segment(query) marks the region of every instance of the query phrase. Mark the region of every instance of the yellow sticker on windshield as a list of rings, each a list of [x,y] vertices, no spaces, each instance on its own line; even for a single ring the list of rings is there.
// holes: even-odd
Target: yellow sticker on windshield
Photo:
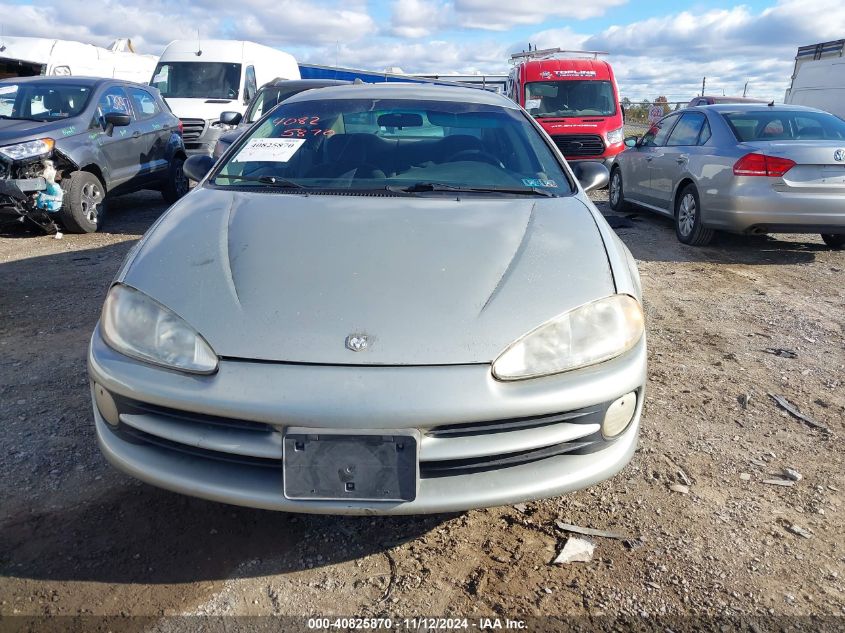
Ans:
[[[238,153],[233,162],[288,162],[306,140],[304,139],[274,138],[253,138]]]

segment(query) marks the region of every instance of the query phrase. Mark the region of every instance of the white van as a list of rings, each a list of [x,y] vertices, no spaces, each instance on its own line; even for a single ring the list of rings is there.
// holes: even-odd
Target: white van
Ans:
[[[186,150],[189,154],[212,153],[218,137],[227,127],[218,123],[222,111],[237,111],[243,113],[260,86],[274,79],[300,79],[299,69],[295,57],[279,50],[247,41],[223,40],[178,40],[169,44],[161,56],[150,83],[159,90],[174,113],[181,119]]]
[[[21,77],[45,75],[106,77],[146,83],[158,60],[157,56],[136,54],[129,39],[118,39],[108,49],[75,41],[30,37],[1,37],[0,42],[0,78]]]
[[[785,103],[812,107],[825,110],[845,120],[845,45],[845,40],[838,40],[799,48],[791,85],[785,96]]]

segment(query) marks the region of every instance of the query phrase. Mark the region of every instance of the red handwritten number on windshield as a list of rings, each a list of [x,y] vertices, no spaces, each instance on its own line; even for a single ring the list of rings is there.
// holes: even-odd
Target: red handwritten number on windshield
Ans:
[[[298,124],[299,125],[306,125],[311,126],[316,125],[321,118],[317,116],[304,116],[302,117],[292,117],[274,120],[274,125],[285,127]]]
[[[322,135],[326,137],[330,137],[335,134],[334,130],[328,129],[313,128],[309,130],[305,128],[291,128],[283,131],[280,136],[290,138],[306,138],[310,134],[315,137]]]

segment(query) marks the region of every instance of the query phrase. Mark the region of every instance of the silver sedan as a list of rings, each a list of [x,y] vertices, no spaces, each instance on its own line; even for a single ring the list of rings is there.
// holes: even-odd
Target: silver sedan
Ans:
[[[131,252],[111,287],[90,345],[88,361],[97,437],[104,455],[118,468],[146,482],[186,494],[246,506],[315,513],[414,513],[452,511],[557,495],[600,482],[622,469],[636,449],[646,372],[646,348],[639,278],[634,261],[584,192],[608,183],[608,171],[601,165],[577,166],[580,183],[550,140],[526,112],[507,99],[482,90],[383,84],[327,88],[294,96],[259,120],[215,166],[211,157],[191,156],[184,169],[201,184],[164,214]]]
[[[685,244],[706,245],[717,230],[754,234],[818,232],[831,248],[840,249],[845,245],[845,122],[829,113],[814,109],[787,105],[732,104],[695,107],[670,114],[659,121],[641,138],[626,138],[627,150],[618,156],[611,175],[609,194],[611,208],[622,212],[634,204],[674,218],[677,238]]]

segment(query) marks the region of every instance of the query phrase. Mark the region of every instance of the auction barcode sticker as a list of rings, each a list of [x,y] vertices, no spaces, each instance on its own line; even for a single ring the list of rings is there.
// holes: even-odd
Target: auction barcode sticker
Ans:
[[[260,161],[277,162],[288,162],[305,141],[305,139],[273,138],[259,138],[250,140],[235,157],[234,162],[256,162]]]

